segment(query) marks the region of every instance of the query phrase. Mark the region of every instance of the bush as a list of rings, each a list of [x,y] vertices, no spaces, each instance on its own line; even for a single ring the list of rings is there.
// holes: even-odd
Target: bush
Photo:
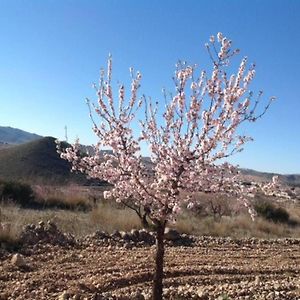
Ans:
[[[289,221],[289,214],[284,208],[278,207],[277,207],[273,204],[267,201],[257,201],[254,206],[255,209],[258,214],[259,215],[264,218],[270,221],[272,221],[276,223],[288,223]]]
[[[34,198],[34,193],[30,185],[18,182],[11,181],[7,182],[3,181],[1,182],[0,183],[0,197],[3,203],[4,202],[11,202],[11,201],[16,203],[23,207],[30,207],[35,205]]]
[[[3,203],[9,203],[11,202],[24,208],[39,209],[54,208],[58,209],[75,210],[81,210],[86,211],[91,209],[91,206],[85,198],[76,191],[69,191],[66,195],[63,193],[58,193],[54,187],[41,187],[38,189],[33,190],[31,186],[27,184],[14,181],[0,181],[0,200]],[[42,193],[40,191],[41,189],[47,191]]]
[[[35,185],[34,189],[36,201],[40,204],[42,208],[50,208],[48,209],[54,208],[59,209],[74,210],[89,211],[92,207],[91,201],[89,201],[88,196],[87,190],[77,186],[68,186],[63,188],[55,186]]]
[[[73,198],[55,197],[50,197],[46,199],[44,199],[44,200],[42,204],[41,204],[43,208],[54,209],[73,210],[85,211],[85,212],[90,210],[91,206],[87,204],[85,200],[80,198],[76,198],[72,199]]]

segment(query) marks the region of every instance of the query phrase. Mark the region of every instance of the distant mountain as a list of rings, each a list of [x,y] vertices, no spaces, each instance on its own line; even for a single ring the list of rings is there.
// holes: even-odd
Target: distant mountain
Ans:
[[[19,180],[31,182],[37,182],[51,184],[62,184],[70,182],[75,182],[81,184],[99,184],[99,181],[86,179],[85,175],[72,173],[70,172],[71,166],[68,162],[60,158],[56,150],[55,138],[52,137],[38,138],[39,136],[35,134],[31,134],[21,130],[8,127],[0,127],[0,179]],[[293,174],[291,175],[284,175],[272,173],[260,172],[249,169],[240,169],[244,179],[248,181],[270,181],[274,175],[278,175],[281,181],[287,184],[300,187],[300,175]],[[149,157],[144,157],[143,160],[149,171],[153,166]],[[81,148],[85,153],[87,151],[93,155],[94,149],[90,146],[86,146],[82,145]],[[33,139],[33,141],[21,144],[17,144],[27,139]],[[105,153],[113,153],[109,150],[104,150]],[[15,138],[12,138],[13,134],[15,132]],[[2,137],[5,141],[1,141]],[[7,134],[5,139],[5,133]]]
[[[253,181],[260,181],[258,182],[265,181],[271,181],[273,176],[278,176],[280,181],[284,183],[292,186],[296,186],[300,187],[300,174],[290,174],[286,175],[275,173],[261,172],[250,169],[240,169],[241,172],[245,179]]]
[[[70,164],[66,161],[60,158],[60,157],[56,150],[55,138],[51,137],[46,137],[23,144],[0,149],[0,178],[7,180],[20,180],[33,183],[58,184],[62,184],[70,182],[76,182],[80,184],[87,184],[88,182],[84,174],[70,173],[71,168]]]
[[[2,148],[1,146],[4,145],[15,144],[13,145],[25,143],[27,142],[36,140],[41,138],[42,137],[36,134],[27,132],[16,128],[0,126],[0,146]]]

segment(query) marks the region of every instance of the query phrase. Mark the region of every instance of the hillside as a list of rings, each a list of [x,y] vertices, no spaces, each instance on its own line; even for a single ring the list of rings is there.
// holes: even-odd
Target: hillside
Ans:
[[[77,182],[82,184],[86,184],[87,180],[83,174],[75,174],[70,172],[70,164],[66,161],[61,159],[56,151],[55,139],[52,137],[46,137],[28,143],[0,149],[0,178],[7,180],[20,180],[28,182],[61,184],[69,182]]]
[[[7,148],[12,146],[12,144],[10,144],[3,142],[0,141],[0,149]]]
[[[0,144],[20,144],[36,140],[41,138],[41,136],[18,129],[17,128],[7,127],[0,126]]]
[[[245,179],[248,180],[261,182],[262,181],[271,181],[273,176],[279,176],[280,181],[286,184],[294,186],[299,186],[300,188],[300,175],[298,174],[291,174],[285,175],[274,173],[261,172],[249,169],[241,169],[241,172]]]
[[[0,142],[0,179],[13,180],[19,180],[33,182],[60,184],[71,182],[75,182],[82,184],[96,183],[95,181],[87,180],[85,175],[72,173],[70,171],[70,164],[66,161],[61,159],[56,151],[55,137],[46,137],[19,145],[14,145]],[[254,181],[270,181],[274,175],[279,175],[281,181],[289,185],[300,186],[300,175],[283,175],[256,171],[249,169],[241,169],[241,171],[245,180]],[[145,156],[144,163],[151,169],[151,163],[149,158]],[[90,146],[88,149],[91,154],[93,152]],[[82,146],[83,150],[87,150],[87,146]]]

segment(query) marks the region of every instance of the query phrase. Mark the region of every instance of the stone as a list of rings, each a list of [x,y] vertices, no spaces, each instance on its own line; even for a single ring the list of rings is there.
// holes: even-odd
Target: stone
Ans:
[[[129,237],[128,233],[124,231],[121,231],[119,232],[122,239],[127,239]]]
[[[275,293],[274,292],[270,292],[267,296],[266,299],[270,300],[274,299],[275,295]]]
[[[64,291],[58,298],[58,300],[67,300],[68,299],[70,295],[69,296],[68,292]]]
[[[123,246],[124,249],[131,249],[132,248],[131,244],[127,243],[126,242]]]
[[[91,298],[88,299],[95,300],[103,300],[107,298],[103,298],[100,294],[96,293],[92,295]],[[108,297],[107,299],[109,299]]]
[[[48,222],[46,226],[42,220],[38,226],[26,226],[22,232],[20,237],[20,241],[25,245],[35,245],[38,243],[44,243],[44,244],[48,243],[54,245],[59,245],[63,246],[70,245],[75,245],[75,239],[72,235],[63,233],[58,229],[54,223]]]
[[[47,223],[48,227],[50,231],[57,231],[58,229],[55,223],[54,223],[49,220]]]
[[[203,299],[204,300],[208,299],[208,294],[201,286],[199,289],[198,287],[196,294],[199,298],[199,299]]]
[[[10,296],[6,293],[0,293],[0,300],[7,300],[9,297]]]
[[[261,282],[261,280],[259,276],[256,276],[255,279],[254,284],[257,285]]]
[[[138,239],[139,237],[139,230],[135,229],[132,229],[130,232],[130,234],[134,237],[132,238]]]
[[[117,230],[115,230],[112,234],[111,236],[115,238],[121,238],[121,235],[119,231]]]
[[[27,265],[27,264],[24,258],[21,254],[14,254],[11,260],[11,263],[16,266],[19,267],[26,267]]]
[[[137,291],[131,295],[132,299],[137,300],[145,300],[145,298],[143,294],[138,290],[139,291]]]
[[[165,231],[165,238],[166,240],[175,241],[180,239],[180,235],[178,231],[174,229],[168,228],[166,228]]]

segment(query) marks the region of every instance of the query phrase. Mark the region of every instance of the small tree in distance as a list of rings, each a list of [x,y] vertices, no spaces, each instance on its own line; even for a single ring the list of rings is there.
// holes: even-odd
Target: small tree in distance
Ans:
[[[243,149],[243,145],[252,138],[238,133],[239,126],[246,122],[253,122],[265,114],[273,97],[258,114],[257,110],[262,92],[254,100],[254,95],[248,88],[255,75],[254,64],[247,68],[247,57],[242,59],[236,74],[228,74],[230,60],[240,52],[231,48],[232,42],[219,32],[216,38],[212,35],[206,47],[212,63],[212,70],[208,72],[202,71],[198,72],[196,66],[181,62],[177,64],[174,78],[175,86],[175,94],[169,98],[165,95],[165,111],[160,115],[160,105],[143,96],[138,96],[141,78],[141,73],[129,68],[132,79],[129,97],[125,101],[125,86],[119,85],[117,101],[113,95],[112,80],[112,58],[109,56],[107,72],[101,71],[99,86],[95,86],[97,93],[98,103],[94,104],[88,101],[94,131],[98,138],[98,143],[95,147],[95,155],[81,155],[79,142],[61,152],[61,157],[71,162],[74,170],[81,171],[93,178],[98,178],[112,184],[113,188],[104,194],[105,198],[114,199],[135,210],[145,226],[152,225],[156,232],[157,244],[153,289],[153,300],[162,299],[162,291],[164,248],[164,234],[167,223],[175,221],[183,205],[192,208],[196,201],[202,200],[192,196],[197,192],[216,193],[224,197],[237,198],[248,208],[252,218],[254,214],[249,199],[259,190],[269,193],[277,187],[276,179],[268,185],[258,184],[245,185],[240,179],[237,169],[224,160]],[[145,118],[140,121],[140,136],[136,137],[133,130],[133,123],[139,109],[145,109]],[[142,143],[147,143],[151,154],[151,164],[145,162],[140,153]],[[99,123],[95,121],[93,110],[101,118]],[[103,155],[102,148],[113,150]]]

